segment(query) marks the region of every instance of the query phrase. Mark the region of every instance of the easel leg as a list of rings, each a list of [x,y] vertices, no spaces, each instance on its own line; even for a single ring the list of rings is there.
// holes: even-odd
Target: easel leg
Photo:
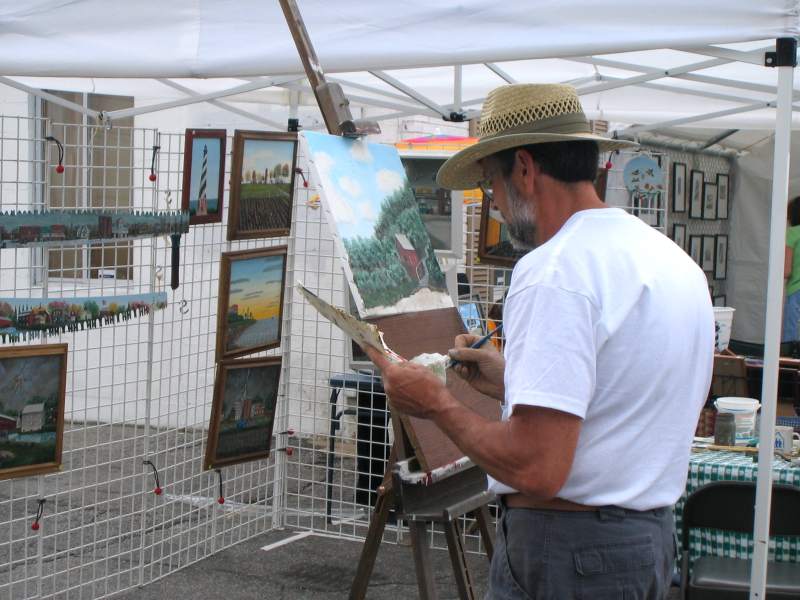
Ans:
[[[414,558],[420,600],[436,600],[437,596],[434,581],[430,556],[430,550],[427,537],[427,528],[425,522],[420,522],[410,521],[409,526],[413,556]]]
[[[475,600],[475,596],[470,577],[464,548],[456,519],[444,523],[444,526],[448,547],[459,596],[463,600]]]
[[[356,575],[353,581],[349,597],[350,600],[363,600],[366,596],[366,592],[376,559],[390,511],[394,505],[394,491],[388,489],[378,497],[358,564]]]
[[[475,511],[475,516],[479,529],[481,537],[489,562],[492,560],[494,551],[494,533],[490,525],[490,515],[487,504]]]

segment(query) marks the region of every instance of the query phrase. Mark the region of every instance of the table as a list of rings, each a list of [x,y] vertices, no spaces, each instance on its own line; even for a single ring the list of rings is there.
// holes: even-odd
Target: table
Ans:
[[[676,504],[675,509],[677,530],[680,536],[683,506],[688,494],[705,484],[720,480],[751,481],[755,482],[757,477],[757,464],[753,459],[754,455],[736,452],[708,451],[691,454],[686,492]],[[752,535],[728,533],[705,529],[693,529],[690,533],[689,540],[690,562],[702,555],[709,555],[748,559],[752,557],[753,545]],[[770,540],[769,560],[780,562],[800,562],[800,540],[796,538],[778,537]],[[800,467],[793,466],[779,458],[775,458],[772,465],[773,473],[773,483],[787,484],[800,487]]]

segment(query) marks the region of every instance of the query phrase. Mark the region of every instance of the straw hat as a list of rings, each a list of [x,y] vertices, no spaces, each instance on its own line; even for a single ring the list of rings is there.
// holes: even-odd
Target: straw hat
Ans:
[[[447,160],[438,171],[437,181],[440,186],[450,189],[473,189],[483,177],[483,169],[478,163],[482,158],[510,148],[539,143],[550,142],[588,140],[597,142],[601,152],[636,146],[636,143],[610,139],[592,134],[574,86],[559,84],[516,84],[502,86],[491,91],[484,102],[479,123],[479,142],[458,152]]]

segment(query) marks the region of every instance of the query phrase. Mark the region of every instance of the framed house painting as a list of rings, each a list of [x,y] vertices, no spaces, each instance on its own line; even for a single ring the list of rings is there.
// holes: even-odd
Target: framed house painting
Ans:
[[[205,459],[206,470],[253,460],[268,458],[270,453],[281,369],[281,357],[267,357],[224,361],[218,365]]]
[[[236,130],[234,134],[232,164],[230,204],[227,234],[229,240],[287,236],[290,229],[296,160],[297,134],[293,132],[269,132]]]
[[[183,184],[182,191],[182,210],[189,212],[190,225],[210,223],[218,223],[222,221],[226,143],[226,129],[187,129],[185,135]]]
[[[216,356],[218,361],[274,348],[280,346],[287,246],[278,246],[269,248],[222,253],[220,268]]]
[[[716,244],[714,268],[714,279],[723,280],[727,278],[727,262],[728,254],[727,250],[728,242],[728,235],[716,235]]]
[[[0,348],[0,479],[19,477],[55,472],[59,470],[61,464],[64,420],[64,407],[67,370],[67,344],[54,344]]]
[[[688,191],[687,184],[687,167],[685,163],[673,162],[671,187],[672,197],[672,208],[673,212],[681,213],[686,212]]]
[[[703,203],[702,218],[705,220],[715,220],[717,217],[717,184],[705,183],[703,190]]]
[[[686,224],[679,224],[675,223],[677,224],[673,224],[673,240],[682,250],[686,251]]]
[[[716,243],[715,236],[702,236],[702,255],[701,268],[705,271],[710,273],[714,271],[715,265],[715,257]]]
[[[703,218],[703,198],[704,172],[697,170],[692,170],[690,177],[690,198],[689,217],[695,219],[699,219]]]
[[[699,265],[701,265],[702,257],[702,236],[689,236],[689,253],[692,259]]]
[[[726,174],[717,174],[716,178],[717,192],[717,219],[728,219],[729,201],[729,176]]]
[[[478,255],[481,263],[513,268],[517,261],[528,252],[528,250],[517,248],[513,243],[508,233],[507,226],[495,217],[497,213],[489,207],[491,203],[488,197],[484,194],[481,210],[479,236]]]

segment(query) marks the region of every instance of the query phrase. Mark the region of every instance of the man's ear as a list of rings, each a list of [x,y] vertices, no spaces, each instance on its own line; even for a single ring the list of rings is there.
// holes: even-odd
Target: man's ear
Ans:
[[[526,192],[532,191],[534,182],[539,173],[538,166],[529,153],[523,149],[519,149],[515,152],[514,165],[512,173],[512,179],[520,190]]]

